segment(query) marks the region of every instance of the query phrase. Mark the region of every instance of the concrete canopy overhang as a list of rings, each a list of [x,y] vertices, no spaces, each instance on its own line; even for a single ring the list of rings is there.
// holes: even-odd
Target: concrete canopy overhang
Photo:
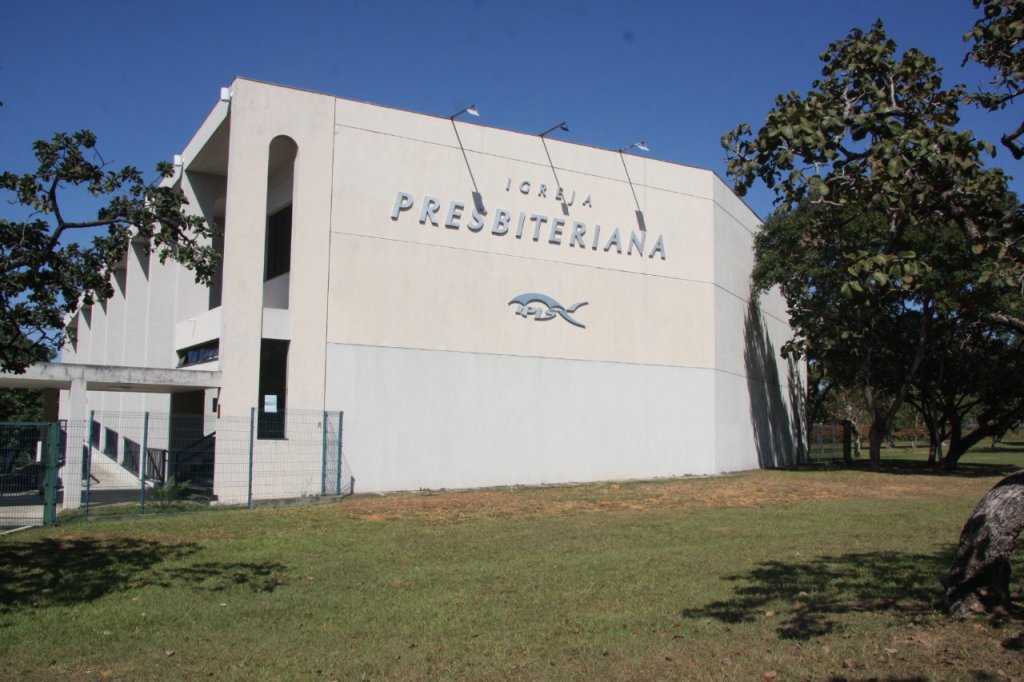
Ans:
[[[217,104],[183,151],[184,168],[189,171],[215,175],[226,176],[228,168],[228,152],[230,137],[230,108],[228,102],[222,101]]]
[[[99,391],[158,393],[174,393],[221,387],[221,372],[187,369],[106,366],[65,363],[39,363],[30,367],[22,374],[0,374],[0,386],[18,388],[71,389],[72,383],[83,382],[88,390]]]

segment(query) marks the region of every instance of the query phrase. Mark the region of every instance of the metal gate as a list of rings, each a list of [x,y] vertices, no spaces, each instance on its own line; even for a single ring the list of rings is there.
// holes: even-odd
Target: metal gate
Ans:
[[[17,527],[31,525],[51,525],[55,522],[57,506],[60,501],[63,486],[59,472],[65,460],[66,430],[64,422],[0,422],[0,527]]]
[[[846,421],[820,424],[812,424],[808,431],[808,443],[809,459],[813,461],[817,460],[850,459],[851,449],[852,424]]]
[[[350,495],[354,486],[354,480],[349,472],[343,456],[343,432],[344,412],[325,412],[323,426],[323,454],[321,495]]]

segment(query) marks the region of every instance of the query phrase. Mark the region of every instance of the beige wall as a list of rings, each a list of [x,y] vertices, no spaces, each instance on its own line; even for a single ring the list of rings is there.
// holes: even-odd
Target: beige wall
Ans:
[[[328,342],[689,367],[714,367],[714,335],[707,333],[713,316],[714,264],[710,173],[626,156],[637,196],[635,200],[618,154],[536,137],[457,123],[467,154],[463,156],[451,121],[407,114],[339,101],[335,164],[332,257]],[[517,295],[534,291],[550,295],[565,306],[587,301],[574,315],[587,329],[576,328],[559,319],[541,322],[516,316],[508,302]],[[488,211],[480,230],[472,231],[474,179]],[[419,219],[428,196],[438,199],[437,226]],[[445,226],[453,200],[464,204],[458,230]],[[507,234],[493,234],[499,209],[512,214]],[[565,211],[556,198],[555,176],[575,203]],[[400,191],[413,197],[413,207],[392,217]],[[632,235],[644,240],[645,256],[630,252]],[[572,236],[577,222],[586,225],[582,249]],[[637,200],[643,210],[647,236],[637,227]],[[623,253],[606,246],[617,228]],[[516,237],[520,213],[527,216],[521,239]],[[565,220],[561,235],[551,233],[555,220]],[[659,237],[665,248],[651,256]],[[538,233],[534,215],[545,217]],[[520,191],[524,181],[530,184],[529,195]],[[592,247],[599,227],[598,250]],[[537,196],[544,183],[547,197]]]
[[[291,339],[288,372],[289,379],[288,406],[293,409],[323,409],[324,345],[329,239],[334,107],[334,99],[301,91],[271,87],[239,79],[232,86],[225,235],[222,348],[231,348],[231,353],[222,353],[221,368],[232,380],[225,383],[220,396],[224,415],[244,415],[258,400],[260,340],[263,328],[263,282],[265,226],[268,209],[268,154],[271,141],[279,135],[290,137],[298,146],[294,169],[292,260],[289,287]]]

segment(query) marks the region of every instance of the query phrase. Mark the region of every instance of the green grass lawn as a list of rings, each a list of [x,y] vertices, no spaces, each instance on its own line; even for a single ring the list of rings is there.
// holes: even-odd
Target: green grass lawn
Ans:
[[[1024,434],[1010,434],[1002,441],[993,446],[990,440],[986,440],[970,449],[960,460],[960,464],[968,468],[974,465],[1003,465],[1007,467],[1024,467]],[[909,441],[897,441],[895,447],[883,447],[881,453],[882,459],[895,460],[904,460],[912,462],[926,462],[928,457],[928,441],[926,437],[913,442]],[[824,438],[822,442],[812,446],[812,457],[817,461],[841,458],[841,435],[834,438]],[[868,460],[868,442],[863,438],[860,460]]]
[[[963,476],[814,469],[752,472],[724,477],[550,488],[352,498],[330,505],[188,514],[109,522],[77,522],[0,537],[0,677],[11,679],[507,679],[764,679],[916,679],[1024,679],[1024,622],[1013,614],[958,622],[938,612],[939,578],[948,565],[962,522],[979,497],[999,478],[995,466]],[[1019,593],[1024,565],[1016,563],[1014,590]]]
[[[988,440],[970,449],[961,459],[960,463],[965,465],[982,464],[1003,464],[1024,467],[1024,436],[1014,435],[993,446]],[[884,448],[882,454],[883,458],[898,458],[916,461],[926,461],[928,456],[928,441],[924,439],[915,443],[905,442],[897,442],[897,448]],[[868,456],[865,450],[863,457]]]

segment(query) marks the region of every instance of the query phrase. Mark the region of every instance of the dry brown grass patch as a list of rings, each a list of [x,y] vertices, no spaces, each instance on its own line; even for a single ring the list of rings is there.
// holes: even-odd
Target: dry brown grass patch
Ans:
[[[967,478],[920,474],[877,474],[860,471],[809,472],[799,471],[762,470],[710,477],[692,477],[662,480],[613,482],[545,487],[520,487],[467,491],[426,491],[378,496],[364,495],[347,499],[336,509],[343,515],[361,520],[378,521],[412,518],[436,522],[456,522],[480,518],[520,518],[623,511],[645,511],[696,508],[777,506],[832,499],[918,499],[983,494],[1000,476]]]

